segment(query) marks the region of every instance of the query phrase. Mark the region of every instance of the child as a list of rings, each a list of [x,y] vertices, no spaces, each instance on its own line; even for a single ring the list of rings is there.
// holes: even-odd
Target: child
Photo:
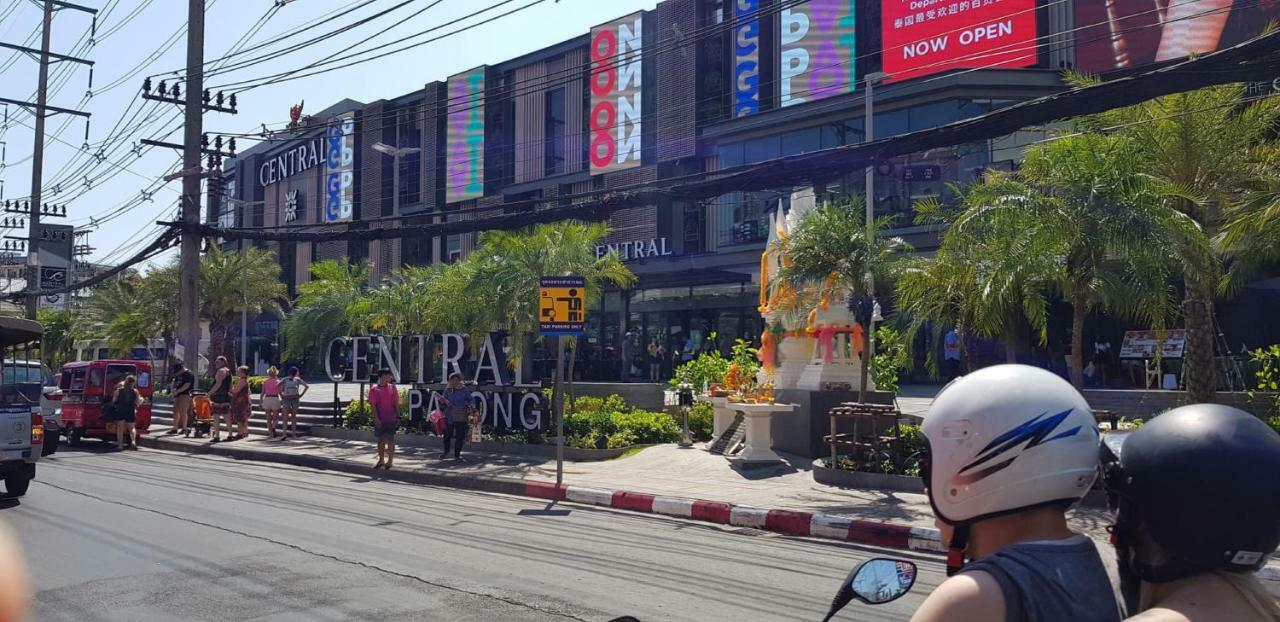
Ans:
[[[388,470],[392,468],[395,446],[394,439],[399,423],[399,397],[397,387],[392,383],[393,375],[389,369],[381,369],[378,373],[377,384],[370,389],[369,400],[375,418],[375,433],[378,444],[378,459],[373,469],[384,467]]]

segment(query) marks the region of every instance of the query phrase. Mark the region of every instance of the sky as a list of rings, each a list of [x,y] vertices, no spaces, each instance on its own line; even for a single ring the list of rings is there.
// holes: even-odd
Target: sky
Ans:
[[[394,46],[402,47],[479,23],[477,27],[377,60],[336,71],[253,89],[238,96],[238,115],[206,113],[205,132],[259,132],[263,124],[277,128],[289,120],[289,107],[305,100],[305,113],[315,113],[345,98],[366,102],[399,96],[466,69],[507,60],[588,32],[591,27],[635,11],[653,9],[658,0],[291,0],[273,11],[274,0],[206,0],[206,72],[248,33],[255,32],[240,48],[251,51],[223,63],[246,61],[279,50],[259,62],[206,79],[209,88],[297,69],[334,54],[383,46],[395,40],[438,28]],[[68,203],[68,217],[53,222],[95,227],[87,242],[96,249],[90,260],[113,264],[131,256],[160,232],[155,222],[175,215],[182,182],[176,180],[157,187],[146,202],[120,209],[177,166],[178,152],[154,147],[133,155],[133,142],[144,137],[181,143],[180,106],[140,100],[143,77],[173,78],[185,67],[187,3],[181,0],[75,0],[79,4],[99,9],[95,37],[88,37],[93,22],[87,14],[71,10],[55,11],[50,51],[94,60],[92,95],[88,97],[90,70],[76,63],[51,64],[49,105],[90,112],[87,153],[84,120],[60,114],[47,118],[44,174],[45,202]],[[34,117],[18,107],[0,105],[0,191],[7,200],[30,196]],[[38,48],[42,12],[34,0],[0,0],[0,42]],[[0,97],[34,102],[39,64],[29,57],[0,48]],[[392,12],[333,38],[302,48],[300,42],[402,4]],[[256,45],[290,29],[315,22],[320,25],[288,41],[255,51]],[[121,122],[141,130],[127,141],[105,141]],[[449,26],[438,27],[488,7],[495,9]],[[99,149],[105,159],[86,169]],[[253,143],[237,140],[241,152]],[[491,18],[528,5],[510,16]],[[152,261],[168,261],[173,251]]]

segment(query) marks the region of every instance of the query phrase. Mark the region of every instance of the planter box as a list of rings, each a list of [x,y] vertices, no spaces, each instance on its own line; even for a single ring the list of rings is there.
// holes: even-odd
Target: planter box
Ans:
[[[869,489],[916,493],[924,494],[923,480],[917,476],[894,475],[860,472],[828,468],[824,466],[824,459],[819,459],[814,461],[813,475],[816,482],[828,485],[846,488]]]
[[[556,458],[556,447],[552,445],[542,445],[499,443],[485,441],[478,443],[468,443],[465,448],[470,451],[540,458]],[[650,445],[639,445],[622,448],[604,449],[588,449],[564,447],[564,457],[566,461],[586,462],[611,460],[619,457],[637,447],[646,447]],[[361,441],[375,443],[376,439],[371,430],[358,430],[317,426],[310,429],[309,435],[317,437]],[[401,433],[396,435],[396,446],[401,447],[415,447],[439,450],[443,448],[441,437]]]

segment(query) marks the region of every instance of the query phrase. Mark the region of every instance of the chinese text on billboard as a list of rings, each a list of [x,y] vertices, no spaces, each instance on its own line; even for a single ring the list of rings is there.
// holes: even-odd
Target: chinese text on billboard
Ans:
[[[884,0],[882,4],[883,66],[891,81],[910,79],[957,68],[1026,67],[1036,64],[1037,22],[1035,0]]]
[[[592,29],[590,50],[591,58],[590,82],[591,86],[590,139],[590,171],[593,175],[640,166],[642,162],[642,69],[643,11]]]
[[[447,78],[448,105],[446,202],[456,202],[484,196],[484,178],[485,106],[484,95],[486,68],[481,67]]]

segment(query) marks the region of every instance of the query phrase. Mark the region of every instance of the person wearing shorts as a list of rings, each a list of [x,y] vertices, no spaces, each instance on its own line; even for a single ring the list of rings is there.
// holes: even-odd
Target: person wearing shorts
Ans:
[[[272,365],[267,372],[267,378],[263,381],[262,390],[261,405],[265,413],[268,424],[269,438],[276,439],[276,430],[277,418],[281,414],[282,404],[280,389],[279,369]]]
[[[219,355],[215,360],[214,382],[209,393],[213,418],[211,442],[221,442],[221,434],[222,420],[227,419],[228,437],[233,434],[233,424],[230,418],[231,397],[230,392],[232,379],[227,358]]]
[[[282,432],[281,440],[297,436],[296,423],[301,399],[309,389],[309,385],[303,380],[297,367],[291,367],[285,378],[281,379],[280,387],[282,404],[282,412],[283,416],[281,424]]]
[[[376,385],[370,388],[369,403],[373,411],[375,432],[377,443],[378,459],[373,469],[383,468],[391,469],[394,456],[395,444],[394,439],[399,423],[399,395],[396,386],[392,383],[393,375],[389,369],[381,369],[378,373],[378,380]]]
[[[189,434],[188,426],[192,424],[191,420],[193,416],[193,392],[195,388],[195,376],[180,362],[173,366],[173,378],[171,386],[171,393],[173,397],[174,413],[173,425],[166,435],[183,434]]]

